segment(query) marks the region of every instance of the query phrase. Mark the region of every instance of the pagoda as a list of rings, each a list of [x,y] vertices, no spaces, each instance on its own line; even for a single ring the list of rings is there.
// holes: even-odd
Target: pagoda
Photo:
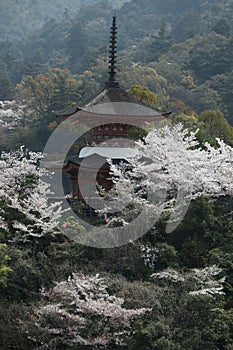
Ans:
[[[109,173],[110,168],[108,160],[109,159],[116,163],[122,161],[127,161],[127,158],[136,150],[131,147],[134,141],[130,140],[129,132],[132,128],[139,127],[144,123],[158,121],[168,117],[171,112],[167,112],[163,113],[142,103],[119,86],[119,82],[116,79],[117,36],[116,16],[113,16],[110,39],[109,56],[109,67],[108,78],[102,91],[96,96],[83,105],[74,107],[68,110],[56,112],[57,117],[65,119],[71,117],[79,122],[84,124],[88,127],[89,131],[85,137],[85,146],[80,149],[77,155],[67,158],[62,170],[68,173],[72,182],[72,197],[82,201],[86,199],[79,187],[86,188],[85,195],[94,200],[99,197],[98,188],[102,188],[108,190],[112,188],[113,184],[111,177]]]

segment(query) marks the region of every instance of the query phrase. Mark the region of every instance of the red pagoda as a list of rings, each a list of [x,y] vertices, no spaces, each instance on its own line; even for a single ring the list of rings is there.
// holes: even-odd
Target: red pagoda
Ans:
[[[129,156],[136,150],[131,147],[133,142],[129,137],[129,130],[136,127],[140,127],[144,122],[151,122],[167,118],[171,112],[162,113],[154,108],[150,108],[139,101],[120,87],[116,77],[116,49],[117,37],[116,17],[113,16],[110,39],[109,62],[109,77],[104,88],[98,95],[82,106],[77,106],[72,109],[56,113],[57,117],[62,118],[67,118],[71,117],[81,123],[85,124],[90,131],[85,138],[85,146],[81,148],[76,156],[68,157],[64,166],[63,171],[68,173],[72,181],[72,197],[81,200],[85,200],[83,193],[80,192],[80,187],[85,188],[85,195],[94,200],[99,197],[98,188],[110,189],[113,185],[109,171],[109,164],[107,160],[110,159],[114,162],[126,161]]]

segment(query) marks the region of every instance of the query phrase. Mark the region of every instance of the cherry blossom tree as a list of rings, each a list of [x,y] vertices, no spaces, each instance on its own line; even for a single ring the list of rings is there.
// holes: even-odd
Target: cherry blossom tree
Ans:
[[[95,346],[99,345],[104,346],[108,349],[111,342],[120,344],[124,336],[128,333],[135,318],[151,310],[150,308],[130,309],[126,309],[123,305],[125,299],[108,293],[106,281],[98,274],[94,276],[74,273],[70,276],[67,281],[58,282],[55,286],[49,290],[42,290],[41,294],[45,298],[45,302],[38,308],[34,309],[37,317],[36,323],[39,331],[42,335],[38,350],[51,349],[56,349],[56,344],[72,346],[84,345]]]
[[[4,101],[0,101],[0,149],[2,150],[14,148],[14,150],[19,138],[23,134],[27,134],[29,129],[28,128],[28,123],[24,121],[32,119],[32,112],[28,109],[23,101],[9,100]],[[19,142],[20,145],[23,144]]]
[[[60,217],[63,211],[60,202],[49,202],[49,196],[51,193],[49,186],[44,179],[50,174],[39,167],[39,162],[42,156],[40,153],[28,152],[22,147],[16,152],[2,152],[0,159],[0,228],[7,231],[14,229],[16,236],[17,232],[21,238],[27,236],[33,236],[40,237],[48,233],[52,233],[56,228]]]
[[[209,266],[202,269],[191,269],[186,272],[182,272],[169,268],[160,272],[152,274],[152,279],[156,282],[160,281],[164,281],[169,282],[173,284],[181,284],[188,294],[194,297],[208,296],[209,297],[216,297],[220,295],[224,295],[224,287],[225,277],[219,277],[219,276],[223,270],[215,266]]]
[[[41,304],[34,309],[33,319],[36,325],[38,335],[34,338],[37,345],[36,350],[55,349],[60,346],[88,348],[90,345],[94,348],[109,349],[113,344],[123,345],[126,340],[134,334],[134,323],[140,315],[140,321],[152,318],[152,314],[161,312],[165,314],[169,311],[172,318],[177,317],[173,313],[177,306],[175,301],[178,296],[181,300],[181,307],[186,313],[186,302],[198,303],[207,300],[211,308],[217,305],[224,295],[224,284],[225,278],[221,276],[222,270],[215,265],[201,269],[191,269],[184,272],[169,268],[160,272],[152,274],[150,279],[147,283],[153,296],[149,297],[140,293],[141,303],[146,306],[142,308],[128,309],[124,307],[125,300],[121,297],[109,294],[107,281],[99,275],[86,275],[79,273],[72,274],[66,281],[57,282],[54,287],[48,290],[42,289],[41,294],[43,298]],[[131,285],[127,282],[128,288],[136,288]],[[183,306],[182,301],[186,301]]]
[[[11,101],[5,100],[7,101],[0,101],[0,126],[6,129],[13,128],[20,124],[23,120],[23,118],[26,114],[26,105],[22,102],[17,101],[13,100]]]
[[[218,146],[216,149],[206,142],[202,148],[196,138],[197,131],[193,132],[184,129],[182,125],[166,125],[149,132],[144,140],[136,142],[137,154],[127,159],[129,163],[120,165],[111,164],[111,170],[114,177],[115,186],[112,192],[112,202],[119,201],[119,207],[125,203],[147,207],[151,210],[152,215],[164,212],[171,214],[167,228],[167,232],[171,232],[177,225],[184,216],[190,202],[201,196],[205,196],[210,198],[233,194],[233,148],[217,138]],[[111,206],[111,201],[108,201],[106,212]]]

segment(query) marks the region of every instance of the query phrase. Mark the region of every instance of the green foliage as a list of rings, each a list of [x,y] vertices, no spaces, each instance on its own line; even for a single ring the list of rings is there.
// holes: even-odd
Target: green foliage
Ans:
[[[233,146],[233,127],[229,124],[220,111],[208,110],[202,113],[199,118],[199,122],[203,122],[204,126],[204,130],[208,136],[209,136],[214,139],[218,138]]]
[[[29,239],[26,243],[20,242],[9,245],[7,252],[6,259],[10,256],[10,258],[6,272],[2,271],[6,275],[8,274],[5,287],[2,291],[2,296],[8,299],[28,301],[32,301],[38,299],[40,289],[44,286],[52,286],[54,279],[59,280],[68,276],[73,272],[77,270],[77,261],[82,262],[83,248],[74,242],[69,240],[65,237],[60,235],[56,237],[52,236],[48,236],[40,239]]]
[[[172,38],[167,31],[165,22],[163,20],[162,22],[157,35],[153,35],[152,37],[152,41],[150,45],[150,53],[148,59],[150,61],[154,61],[158,60],[161,55],[167,51],[172,44]]]
[[[28,350],[32,350],[33,343],[28,336],[29,330],[35,331],[35,327],[33,323],[29,321],[28,315],[32,314],[32,308],[24,303],[11,301],[12,302],[7,302],[1,299],[0,302],[0,331],[1,349],[4,350],[11,349]]]
[[[147,87],[138,85],[134,85],[128,90],[127,91],[128,93],[136,97],[136,99],[137,99],[143,103],[151,107],[154,107],[157,101],[157,95],[148,89]]]
[[[233,75],[233,71],[232,70],[224,74],[219,74],[211,78],[206,84],[217,91],[218,91],[219,94],[222,100],[222,110],[228,117],[229,121],[233,124],[233,95],[232,90],[233,92],[233,87],[232,83],[233,79],[232,80]]]
[[[203,82],[208,79],[215,75],[225,73],[233,68],[230,58],[233,52],[232,47],[232,40],[213,32],[203,36],[197,37],[194,41],[192,47],[190,51],[190,55],[189,68],[193,71],[195,76],[199,82]]]
[[[87,47],[87,37],[85,33],[80,24],[75,22],[71,28],[69,34],[67,42],[67,51],[69,55],[69,61],[72,71],[77,72],[79,71],[83,64],[85,64],[82,59],[84,55],[85,51]]]
[[[207,261],[208,252],[214,244],[215,217],[214,216],[213,207],[209,201],[202,198],[192,203],[184,219],[177,229],[172,233],[169,238],[169,242],[176,247],[180,261],[181,265],[188,267],[203,267],[206,265]]]
[[[10,81],[7,75],[3,74],[0,73],[0,100],[4,100],[11,99],[13,96],[13,89]]]
[[[10,259],[9,255],[7,253],[7,245],[5,244],[1,244],[0,242],[0,286],[3,285],[5,285],[8,273],[12,271],[12,270],[8,265],[7,263]]]
[[[18,125],[15,129],[13,147],[15,148],[23,143],[32,150],[42,150],[52,131],[52,125],[56,124],[57,126],[58,121],[55,117],[54,111],[65,110],[63,109],[71,107],[74,105],[81,99],[80,90],[81,83],[73,77],[67,69],[63,70],[58,68],[50,68],[44,73],[39,74],[34,77],[30,75],[23,78],[23,79],[17,86],[18,94],[24,99],[26,106],[24,125]]]
[[[230,36],[231,32],[230,26],[229,25],[226,19],[220,18],[214,26],[213,29],[216,33],[224,36],[228,38]]]
[[[77,101],[79,97],[78,89],[80,84],[75,78],[71,76],[68,70],[63,70],[56,68],[51,68],[45,73],[40,74],[35,77],[29,76],[25,77],[17,87],[18,90],[27,104],[28,108],[34,110],[36,117],[44,117],[52,114],[53,110],[60,110],[70,106]]]
[[[4,64],[0,59],[0,100],[4,100],[11,99],[13,96],[13,87],[11,83],[9,75],[6,68],[6,64]]]
[[[224,313],[221,299],[208,297],[204,296],[194,297],[189,294],[190,282],[175,282],[171,283],[166,281],[155,284],[154,288],[154,300],[148,302],[153,304],[153,308],[152,313],[148,314],[140,320],[136,322],[133,334],[127,342],[127,349],[131,350],[135,349],[146,350],[152,349],[165,350],[169,349],[174,350],[190,349],[194,350],[201,349],[228,349],[228,346],[232,346],[231,324],[232,320],[232,314]],[[145,300],[146,295],[142,298]]]
[[[86,6],[99,2],[96,0],[85,0],[85,4],[82,0],[69,0],[61,1],[63,0],[50,1],[49,3],[44,0],[41,1],[37,0],[25,0],[23,4],[16,0],[9,0],[7,3],[2,0],[0,3],[2,11],[1,32],[1,38],[8,37],[12,38],[13,37],[21,38],[25,36],[25,32],[30,32],[34,30],[38,30],[49,18],[59,18],[59,20],[66,18],[70,16],[75,16],[79,10],[80,7]]]

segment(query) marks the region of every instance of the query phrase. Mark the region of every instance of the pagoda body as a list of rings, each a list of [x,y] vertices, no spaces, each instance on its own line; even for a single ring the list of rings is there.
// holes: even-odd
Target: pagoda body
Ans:
[[[116,24],[116,18],[114,15],[111,29],[109,59],[109,77],[103,90],[95,97],[82,106],[78,106],[64,111],[56,112],[57,117],[66,119],[70,117],[86,125],[90,130],[85,139],[85,146],[79,151],[78,155],[67,159],[65,164],[62,170],[69,174],[72,181],[72,197],[80,200],[84,200],[83,195],[80,191],[80,184],[86,188],[86,193],[96,201],[99,195],[98,188],[109,190],[113,184],[109,171],[109,164],[107,160],[110,159],[115,163],[125,161],[133,152],[131,147],[134,142],[129,139],[129,130],[136,127],[140,128],[142,123],[162,120],[170,115],[170,112],[162,113],[154,108],[150,108],[140,102],[134,97],[121,88],[116,80],[116,35],[117,31]],[[82,174],[80,174],[80,166],[82,169]]]

